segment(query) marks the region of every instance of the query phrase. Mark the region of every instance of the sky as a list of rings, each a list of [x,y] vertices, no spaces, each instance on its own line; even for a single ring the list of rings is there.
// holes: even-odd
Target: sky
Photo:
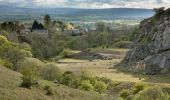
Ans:
[[[170,0],[0,0],[0,6],[10,6],[23,7],[40,8],[40,7],[47,8],[90,8],[94,9],[107,8],[148,8],[150,9],[159,7],[163,7],[170,8]]]

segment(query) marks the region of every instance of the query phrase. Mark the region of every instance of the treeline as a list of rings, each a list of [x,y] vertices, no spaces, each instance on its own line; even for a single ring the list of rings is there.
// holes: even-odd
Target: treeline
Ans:
[[[5,36],[9,39],[7,40],[12,40],[18,38],[20,43],[17,44],[28,43],[26,44],[30,46],[33,57],[43,60],[58,59],[62,57],[64,57],[60,55],[65,54],[65,49],[67,49],[84,50],[90,48],[102,47],[103,48],[129,48],[133,47],[133,39],[135,38],[135,34],[137,34],[137,27],[133,26],[129,28],[125,25],[119,25],[121,26],[119,29],[111,30],[110,26],[106,25],[105,23],[101,22],[96,23],[96,30],[87,32],[87,33],[82,35],[76,36],[71,36],[63,33],[62,31],[65,30],[71,29],[77,27],[78,27],[71,23],[67,24],[61,21],[52,21],[49,15],[45,15],[43,21],[44,19],[44,24],[37,22],[39,21],[34,21],[32,26],[31,29],[43,29],[48,30],[48,35],[41,33],[43,34],[34,33],[24,34],[24,36],[20,36],[14,35],[11,34],[16,34],[15,30],[24,28],[24,25],[17,22],[6,22],[2,23],[0,28],[2,33],[4,33],[5,32],[1,30],[5,30],[7,35],[2,34],[0,34]],[[58,27],[61,31],[56,31]],[[13,30],[13,32],[12,32],[8,30]],[[17,41],[12,41],[15,42]]]

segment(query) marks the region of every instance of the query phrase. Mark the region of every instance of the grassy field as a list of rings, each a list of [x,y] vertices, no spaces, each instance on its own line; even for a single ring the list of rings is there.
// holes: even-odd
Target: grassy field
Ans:
[[[100,95],[94,92],[86,92],[79,90],[73,89],[62,85],[56,84],[53,83],[48,81],[42,80],[39,81],[39,84],[40,85],[31,87],[31,89],[27,89],[23,88],[20,87],[21,81],[21,77],[22,75],[16,72],[10,70],[2,66],[0,66],[0,100],[112,100],[111,97],[107,97],[103,95]],[[46,95],[46,90],[44,90],[44,87],[47,86],[47,85],[52,87],[52,88],[54,95],[50,96]]]
[[[136,82],[153,83],[166,83],[166,84],[170,83],[169,77],[167,77],[159,75],[152,76],[139,74],[135,73],[131,73],[127,71],[120,71],[119,69],[115,68],[114,69],[114,64],[117,64],[119,61],[119,59],[110,60],[106,61],[98,60],[99,61],[95,61],[89,62],[91,61],[85,61],[77,60],[77,63],[75,59],[71,61],[75,61],[73,62],[69,62],[72,60],[68,59],[64,59],[66,60],[61,60],[64,62],[62,63],[57,64],[59,68],[64,69],[62,70],[67,70],[72,71],[79,74],[80,73],[83,71],[87,71],[88,72],[92,74],[90,75],[101,77],[106,77],[113,80],[114,81],[119,81]],[[68,63],[65,63],[66,62]]]
[[[156,75],[152,76],[139,74],[135,73],[132,73],[127,70],[119,70],[121,69],[114,66],[119,63],[125,55],[128,50],[126,49],[94,49],[90,51],[101,53],[105,53],[110,54],[108,53],[117,54],[121,56],[121,58],[120,59],[116,58],[112,60],[99,60],[91,61],[83,60],[69,59],[65,59],[58,62],[61,62],[57,64],[59,68],[64,69],[62,70],[67,70],[72,71],[79,74],[80,73],[83,71],[87,71],[88,72],[92,74],[90,75],[101,77],[106,77],[113,80],[114,81],[118,81],[135,82],[152,83],[169,84],[170,82],[170,77],[167,76],[167,77],[160,75]]]

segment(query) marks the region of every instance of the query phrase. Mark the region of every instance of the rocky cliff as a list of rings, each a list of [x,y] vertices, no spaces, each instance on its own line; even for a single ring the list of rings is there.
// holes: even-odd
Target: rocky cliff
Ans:
[[[143,20],[140,24],[139,29],[136,35],[135,42],[135,48],[134,48],[128,52],[124,60],[125,65],[126,64],[130,64],[132,66],[131,69],[132,70],[144,71],[147,74],[164,73],[168,73],[170,70],[170,9],[168,9],[163,12],[158,14],[148,19]]]

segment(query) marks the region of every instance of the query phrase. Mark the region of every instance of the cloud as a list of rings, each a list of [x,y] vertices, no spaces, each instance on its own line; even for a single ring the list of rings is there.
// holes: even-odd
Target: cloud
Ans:
[[[119,8],[117,7],[125,8],[123,7],[130,8],[148,8],[161,7],[163,6],[168,8],[169,6],[170,8],[170,0],[0,0],[0,5],[8,5],[24,7],[39,7],[56,8],[64,7],[75,8]]]

